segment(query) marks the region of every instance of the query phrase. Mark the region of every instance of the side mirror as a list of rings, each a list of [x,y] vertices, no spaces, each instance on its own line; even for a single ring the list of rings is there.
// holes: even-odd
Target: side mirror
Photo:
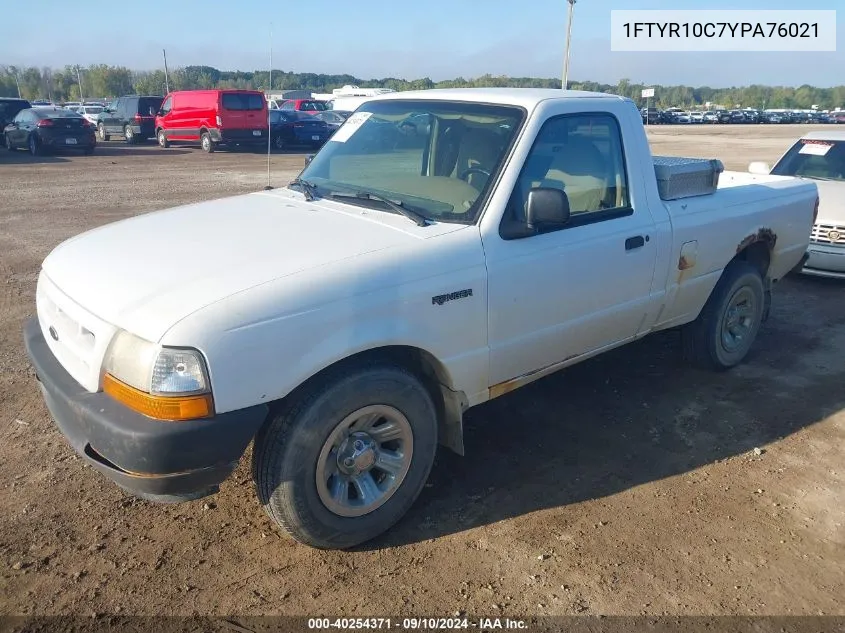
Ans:
[[[526,222],[529,228],[534,229],[566,225],[570,218],[570,207],[567,195],[561,189],[540,187],[529,190],[526,208]]]
[[[752,174],[763,175],[767,175],[771,173],[771,168],[769,164],[764,162],[756,161],[749,164],[748,172]]]
[[[305,160],[305,166],[308,166],[312,161],[314,157],[313,153],[312,155],[306,155]]]

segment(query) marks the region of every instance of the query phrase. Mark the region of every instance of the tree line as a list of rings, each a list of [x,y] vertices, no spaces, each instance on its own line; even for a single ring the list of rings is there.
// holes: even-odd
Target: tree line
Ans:
[[[363,79],[347,74],[337,75],[272,71],[272,86],[269,71],[224,71],[208,66],[188,66],[175,69],[166,76],[164,70],[134,71],[125,67],[100,64],[84,67],[66,66],[61,69],[30,67],[0,66],[0,96],[15,97],[19,94],[26,99],[47,99],[55,102],[74,101],[83,98],[110,98],[125,94],[164,94],[168,85],[170,89],[231,88],[270,90],[277,91],[297,89],[325,93],[348,84],[364,87],[390,88],[399,91],[419,89],[465,87],[517,87],[560,88],[560,80],[553,78],[512,77],[487,74],[474,78],[459,78],[435,82],[428,78],[410,80],[398,78]],[[822,88],[806,85],[798,87],[753,85],[727,88],[696,87],[683,85],[667,86],[637,83],[624,78],[614,85],[588,81],[570,83],[570,89],[597,91],[621,95],[642,103],[641,92],[646,87],[655,87],[655,96],[650,103],[657,107],[691,107],[702,106],[709,102],[729,107],[782,108],[808,108],[818,105],[822,110],[845,106],[845,86]]]

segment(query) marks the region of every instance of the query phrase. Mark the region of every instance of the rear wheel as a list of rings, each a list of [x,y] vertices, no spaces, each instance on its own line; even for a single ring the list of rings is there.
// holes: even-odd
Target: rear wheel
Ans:
[[[98,135],[101,141],[107,141],[110,139],[110,135],[107,134],[105,126],[101,121],[97,126]]]
[[[126,125],[124,129],[124,138],[127,144],[134,144],[136,141],[136,137],[133,129],[131,125]]]
[[[28,142],[28,147],[29,151],[32,156],[37,156],[42,154],[43,150],[35,134],[30,134]]]
[[[156,136],[158,144],[163,148],[169,148],[169,142],[166,136],[165,131],[160,129],[157,133]]]
[[[203,132],[201,136],[201,144],[202,150],[208,153],[212,153],[215,149],[213,140],[208,132]]]
[[[702,368],[720,371],[729,369],[740,363],[747,355],[758,333],[765,310],[765,290],[761,272],[747,261],[735,260],[728,265],[698,318],[682,330],[684,353],[688,360]]]
[[[437,412],[428,391],[418,378],[403,368],[388,364],[361,366],[332,373],[289,402],[258,434],[253,453],[253,473],[259,498],[272,519],[299,542],[321,549],[348,548],[370,540],[393,526],[407,511],[419,495],[431,470],[437,446]]]

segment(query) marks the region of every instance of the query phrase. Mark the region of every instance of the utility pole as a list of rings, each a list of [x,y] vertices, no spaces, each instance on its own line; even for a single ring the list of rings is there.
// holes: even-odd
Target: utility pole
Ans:
[[[84,103],[83,91],[80,72],[78,64],[77,63],[76,68],[77,76],[79,88],[80,98],[80,104]]]
[[[165,70],[166,93],[170,93],[169,86],[169,77],[167,63],[166,55],[166,51],[167,50],[163,49],[164,64]]]
[[[20,85],[18,75],[18,70],[16,66],[14,69],[14,74],[16,82],[18,94],[18,98],[22,98],[21,88]]]
[[[565,49],[564,66],[561,89],[566,90],[568,86],[569,64],[572,27],[574,6],[576,0],[567,0],[569,5],[568,16],[568,29]]]

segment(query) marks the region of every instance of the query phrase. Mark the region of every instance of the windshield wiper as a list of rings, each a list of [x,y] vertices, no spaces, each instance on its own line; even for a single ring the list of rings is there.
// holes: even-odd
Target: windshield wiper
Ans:
[[[419,226],[427,226],[429,223],[427,219],[418,212],[404,205],[403,201],[394,201],[371,192],[364,190],[360,190],[353,193],[335,192],[331,192],[330,197],[335,198],[354,198],[362,200],[370,200],[380,202],[386,205],[393,211],[406,217],[414,222]]]
[[[317,188],[315,184],[297,177],[289,183],[289,186],[293,186],[295,185],[300,187],[305,197],[308,201],[314,200]]]

